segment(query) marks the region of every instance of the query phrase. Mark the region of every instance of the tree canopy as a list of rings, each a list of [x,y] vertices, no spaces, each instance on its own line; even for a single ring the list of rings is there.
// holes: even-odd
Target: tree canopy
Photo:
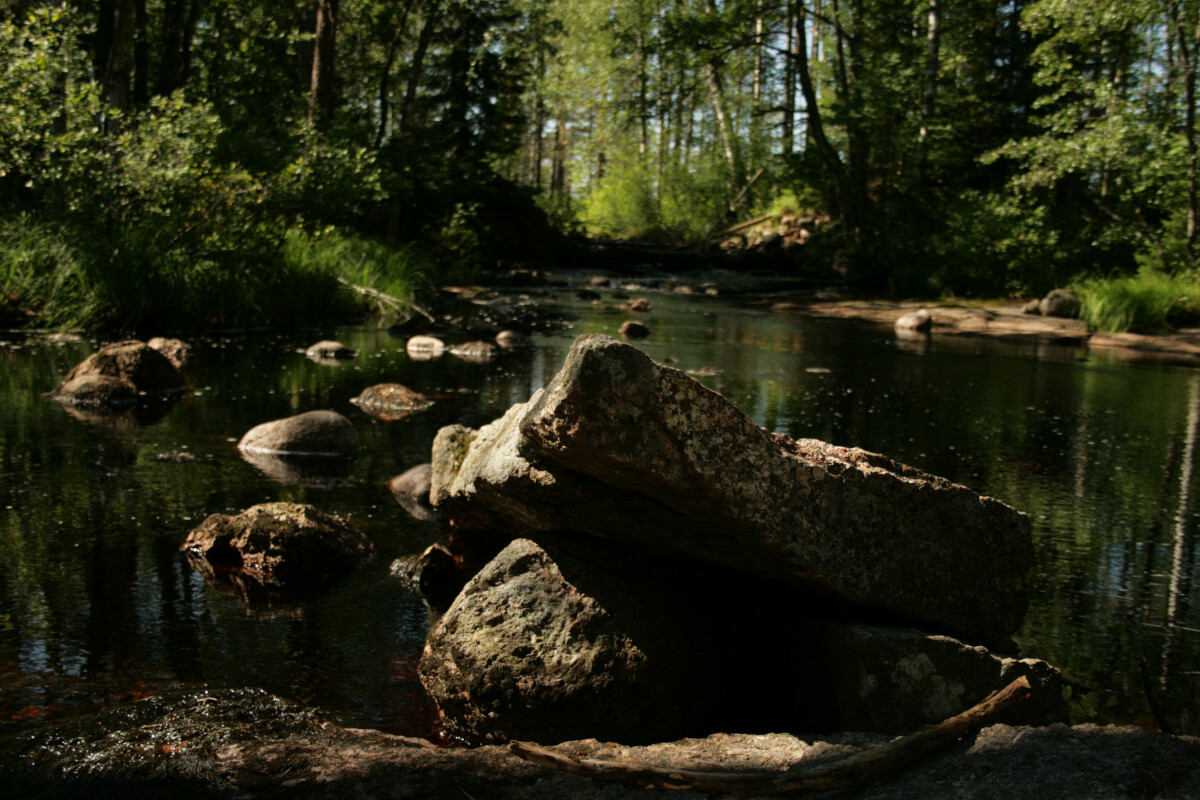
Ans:
[[[188,274],[187,286],[220,285],[252,264],[270,264],[291,235],[332,230],[392,243],[417,243],[432,261],[467,272],[497,264],[534,240],[526,231],[547,223],[600,236],[695,241],[742,219],[786,206],[824,222],[809,261],[865,287],[899,292],[1012,293],[1039,291],[1077,275],[1148,270],[1171,274],[1193,271],[1197,255],[1198,161],[1195,114],[1200,5],[1182,0],[844,0],[369,0],[102,0],[98,2],[7,0],[0,7],[0,213],[7,230],[47,230],[96,264],[153,284],[173,263]]]

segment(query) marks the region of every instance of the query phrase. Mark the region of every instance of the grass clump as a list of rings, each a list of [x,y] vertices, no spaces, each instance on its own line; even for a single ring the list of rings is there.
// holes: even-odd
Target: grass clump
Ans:
[[[133,225],[103,237],[21,216],[0,219],[0,304],[6,320],[43,328],[92,330],[145,336],[212,329],[303,325],[323,321],[402,313],[415,300],[425,282],[422,261],[414,252],[331,229],[316,233],[294,230],[282,234],[263,230],[262,245],[253,251],[195,254],[161,248],[158,235],[146,225]]]
[[[1104,279],[1094,278],[1079,281],[1073,286],[1082,303],[1081,316],[1093,331],[1118,333],[1125,332],[1152,334],[1169,332],[1178,328],[1200,324],[1200,278],[1190,273],[1170,275],[1159,272],[1144,271],[1136,275]]]

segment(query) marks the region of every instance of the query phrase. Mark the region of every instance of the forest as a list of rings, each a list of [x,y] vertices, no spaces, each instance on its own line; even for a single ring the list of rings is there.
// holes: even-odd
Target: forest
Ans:
[[[1028,297],[1070,283],[1088,297],[1159,306],[1154,327],[1189,321],[1200,301],[1195,275],[1198,242],[1197,61],[1200,56],[1200,3],[1190,0],[572,0],[116,0],[54,2],[2,0],[0,24],[0,323],[136,331],[298,323],[356,312],[364,300],[348,284],[406,301],[424,286],[487,277],[516,265],[556,259],[564,243],[583,236],[693,245],[739,221],[782,210],[809,220],[814,233],[796,270],[839,279],[861,291],[909,296]]]

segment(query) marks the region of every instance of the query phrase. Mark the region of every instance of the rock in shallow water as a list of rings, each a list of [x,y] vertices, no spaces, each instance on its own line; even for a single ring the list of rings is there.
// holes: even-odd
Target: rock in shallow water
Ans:
[[[180,549],[202,557],[211,564],[251,574],[261,584],[283,588],[293,588],[324,584],[348,572],[370,556],[374,549],[370,540],[342,518],[324,513],[309,505],[277,502],[254,506],[237,515],[213,514],[190,533]]]
[[[105,346],[74,367],[64,379],[63,384],[50,395],[61,402],[86,406],[126,406],[143,399],[159,399],[182,393],[186,387],[185,381],[174,364],[163,354],[140,341],[128,340]]]
[[[348,456],[359,451],[359,437],[352,424],[346,418],[334,411],[316,410],[264,423],[254,427],[244,435],[238,444],[238,449],[269,453],[284,453],[295,455]]]
[[[435,506],[460,524],[524,535],[538,531],[569,531],[614,539],[634,548],[708,561],[831,596],[953,633],[973,643],[1006,645],[1023,620],[1032,550],[1029,518],[999,501],[870,452],[773,434],[759,427],[725,399],[680,371],[655,363],[637,349],[604,335],[580,336],[557,376],[546,389],[478,431],[453,425],[440,431],[434,443],[432,496]]]

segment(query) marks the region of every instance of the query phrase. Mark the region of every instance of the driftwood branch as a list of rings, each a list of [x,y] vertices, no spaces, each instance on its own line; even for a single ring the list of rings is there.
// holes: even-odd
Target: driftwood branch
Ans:
[[[595,779],[628,782],[650,789],[679,790],[689,789],[701,792],[720,793],[737,797],[768,796],[801,796],[860,787],[896,773],[915,760],[956,741],[973,729],[980,727],[1001,711],[1028,697],[1032,691],[1028,679],[1022,676],[969,709],[936,725],[830,763],[795,772],[714,772],[664,769],[633,760],[605,761],[575,758],[531,743],[510,742],[510,752],[530,762]]]
[[[420,313],[430,321],[434,322],[434,317],[415,303],[405,301],[370,287],[354,284],[338,276],[337,281],[358,293],[367,296],[396,311],[402,311],[410,308]]]

